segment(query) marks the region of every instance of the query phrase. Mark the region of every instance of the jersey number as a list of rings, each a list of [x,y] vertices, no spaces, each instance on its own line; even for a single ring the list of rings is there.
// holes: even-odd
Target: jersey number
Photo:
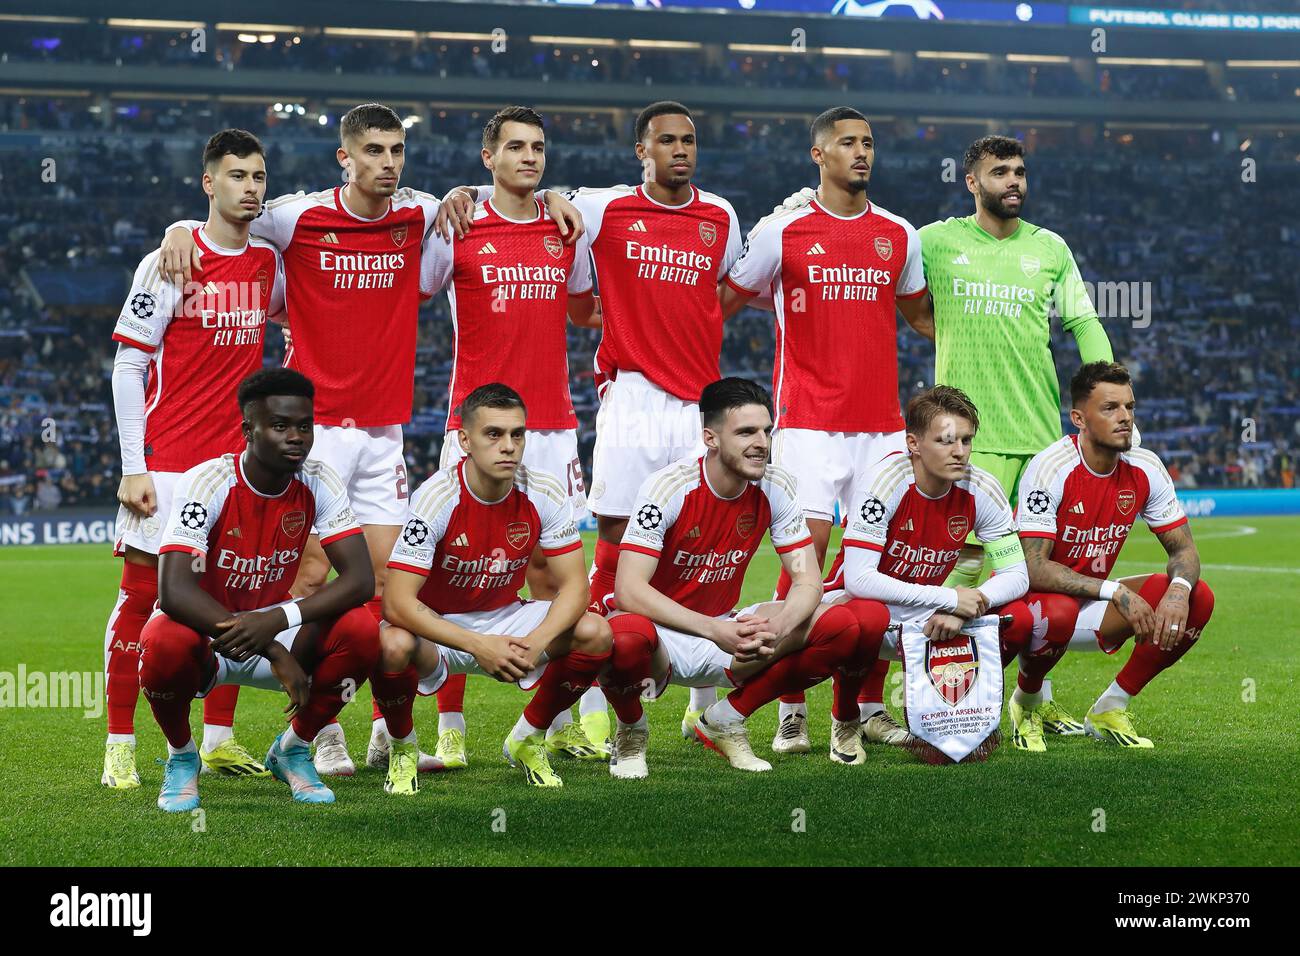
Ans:
[[[404,466],[404,464],[400,463],[395,467],[396,481],[396,496],[397,500],[404,500],[408,498],[407,478]]]

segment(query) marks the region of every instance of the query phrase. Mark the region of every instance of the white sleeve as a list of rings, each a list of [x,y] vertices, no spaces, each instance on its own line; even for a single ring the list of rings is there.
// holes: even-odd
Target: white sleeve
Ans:
[[[432,234],[424,241],[421,250],[420,279],[420,294],[427,297],[432,296],[445,289],[451,279],[454,266],[456,237],[453,233],[449,241],[445,241],[439,236]]]
[[[350,535],[361,533],[361,527],[354,513],[341,478],[329,465],[318,460],[310,460],[303,466],[303,474],[308,480],[315,499],[316,512],[314,522],[314,530],[320,537],[320,545],[325,546]]]
[[[145,412],[145,381],[150,361],[149,354],[135,347],[119,343],[113,366],[112,385],[115,417],[119,435],[123,476],[145,474],[147,470],[144,452]]]
[[[267,320],[283,326],[287,321],[287,316],[285,308],[285,275],[282,256],[278,248],[275,250],[276,270],[269,304],[267,312]]]
[[[666,534],[676,521],[685,497],[685,488],[679,487],[676,493],[665,496],[662,492],[657,496],[651,493],[654,488],[672,483],[663,482],[659,472],[648,477],[640,487],[620,545],[621,548],[658,556],[662,551]]]
[[[725,281],[738,291],[751,295],[763,295],[771,289],[780,272],[781,262],[783,223],[787,220],[767,218],[759,222],[746,237],[741,254],[726,276]]]
[[[200,228],[204,225],[204,221],[194,220],[181,220],[172,223],[165,228],[164,234],[168,233],[175,229],[185,229],[191,231]]]
[[[799,549],[813,541],[803,511],[798,503],[795,478],[779,466],[768,466],[761,488],[768,498],[771,510],[770,534],[774,548],[780,554]]]
[[[273,244],[282,252],[289,247],[299,217],[305,208],[306,193],[300,192],[293,194],[286,194],[268,202],[264,203],[260,215],[250,224],[250,234]]]
[[[1057,534],[1057,512],[1060,505],[1060,493],[1052,476],[1043,474],[1041,463],[1044,457],[1057,446],[1053,445],[1030,460],[1021,478],[1018,493],[1017,521],[1019,532],[1023,535],[1056,539]]]
[[[444,534],[458,499],[457,494],[447,494],[450,487],[448,479],[456,480],[454,473],[439,472],[418,488],[411,500],[411,511],[393,548],[387,566],[416,573],[427,577],[432,569],[436,546]],[[434,508],[441,501],[443,507]]]
[[[554,477],[530,471],[529,480],[534,492],[530,496],[538,510],[541,526],[538,545],[547,557],[563,554],[582,548],[582,542],[575,523],[571,500],[565,490]]]
[[[718,275],[718,281],[722,281],[729,273],[742,254],[744,242],[739,222],[734,209],[728,202],[725,207],[728,215],[728,236]]]
[[[896,295],[901,298],[912,298],[925,291],[927,287],[924,273],[921,241],[916,229],[908,222],[903,223],[907,238],[907,255],[899,277]]]
[[[1023,559],[1017,563],[998,570],[983,584],[977,588],[986,598],[990,608],[998,608],[1025,595],[1029,588],[1029,577],[1026,563]]]
[[[574,256],[567,287],[569,294],[579,296],[591,293],[593,285],[590,251],[590,234],[585,231],[583,235],[578,241],[574,250]]]
[[[155,351],[162,342],[166,330],[182,298],[181,291],[174,284],[158,275],[157,266],[159,253],[156,249],[142,260],[135,272],[130,290],[119,314],[112,336],[115,341],[150,353]]]
[[[1133,454],[1134,463],[1146,473],[1150,485],[1148,497],[1141,513],[1144,520],[1152,532],[1158,534],[1174,529],[1188,521],[1177,495],[1174,484],[1163,464],[1154,454],[1144,450],[1139,454]]]
[[[941,611],[951,611],[957,606],[956,589],[940,586],[912,584],[889,576],[879,571],[878,566],[882,552],[871,547],[851,546],[846,541],[844,564],[845,589],[854,597],[876,600],[889,605],[929,608]]]
[[[181,477],[174,490],[170,514],[167,518],[166,529],[159,548],[160,554],[170,551],[184,551],[195,554],[206,554],[209,549],[209,535],[220,515],[228,492],[228,483],[212,480],[213,466],[220,464],[220,460],[209,460],[192,468]],[[196,494],[201,487],[203,494]]]

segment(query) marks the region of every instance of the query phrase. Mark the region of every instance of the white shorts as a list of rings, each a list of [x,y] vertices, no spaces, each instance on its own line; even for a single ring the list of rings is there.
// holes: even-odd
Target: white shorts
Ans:
[[[342,479],[354,512],[360,524],[401,526],[406,520],[411,489],[404,463],[402,427],[398,425],[370,428],[317,424],[311,458],[328,464]]]
[[[522,637],[532,632],[543,621],[551,606],[549,601],[520,601],[495,610],[446,614],[445,619],[472,631],[512,637]],[[473,653],[438,645],[440,660],[434,671],[420,678],[418,692],[423,695],[436,694],[450,674],[465,674],[491,677],[480,666]],[[520,689],[528,690],[534,687],[544,672],[548,658],[544,651],[535,668],[517,683]]]
[[[708,639],[669,628],[656,622],[655,627],[660,642],[668,656],[669,670],[664,680],[643,696],[657,700],[670,685],[703,688],[717,686],[730,688],[736,686],[730,674],[732,656]],[[722,620],[752,612],[757,604],[743,609],[718,616]]]
[[[1094,600],[1080,600],[1074,633],[1069,644],[1069,651],[1103,651],[1109,654],[1115,653],[1123,643],[1107,647],[1103,644],[1099,633],[1105,612],[1111,602],[1098,599]]]
[[[891,452],[906,451],[905,432],[827,432],[793,428],[779,428],[773,434],[772,463],[786,470],[795,478],[798,499],[807,518],[834,521],[837,503],[842,517],[850,506],[856,480],[870,467]]]
[[[127,546],[157,556],[170,514],[175,488],[183,474],[175,472],[149,472],[155,488],[157,511],[147,518],[142,518],[120,505],[116,523],[115,557],[123,555]]]
[[[527,467],[550,475],[567,488],[576,520],[581,520],[586,514],[587,498],[579,456],[576,429],[526,431],[524,452],[522,462]],[[459,430],[451,430],[445,434],[438,467],[443,470],[466,456],[459,442]]]
[[[596,437],[593,454],[593,481],[588,505],[594,514],[615,518],[630,517],[641,483],[654,472],[680,459],[704,454],[698,403],[684,401],[664,391],[637,372],[620,372],[604,391],[596,419]]]

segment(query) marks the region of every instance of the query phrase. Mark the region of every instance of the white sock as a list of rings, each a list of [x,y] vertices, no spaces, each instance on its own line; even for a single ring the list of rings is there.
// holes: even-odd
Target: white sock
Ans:
[[[136,744],[135,734],[113,734],[111,733],[107,735],[107,744],[127,743],[134,747]]]
[[[885,709],[882,702],[859,702],[860,721],[864,723],[874,715],[885,712]]]
[[[186,745],[180,748],[176,748],[168,743],[167,748],[170,756],[174,756],[179,754],[192,753],[197,752],[193,739],[191,738]]]
[[[463,712],[448,712],[439,714],[439,718],[438,727],[440,736],[450,730],[458,730],[464,735],[466,728]]]
[[[639,729],[648,730],[648,722],[644,711],[642,715],[635,724],[627,724],[620,720],[616,721],[618,730],[635,729]]]
[[[599,686],[593,686],[584,693],[579,702],[579,712],[580,716],[598,712],[607,712],[608,704],[605,695]]]
[[[543,733],[544,728],[533,727],[522,714],[513,728],[510,735],[513,740],[518,741],[522,741],[533,735]]]
[[[548,736],[554,735],[562,730],[566,726],[572,723],[572,718],[570,712],[566,709],[557,714],[551,723],[547,731]]]
[[[1050,678],[1045,678],[1040,692],[1044,701],[1049,701],[1053,700],[1052,689],[1052,682]]]
[[[704,688],[690,688],[690,696],[689,709],[693,711],[701,711],[706,709],[712,705],[717,699],[717,695],[716,688],[712,687]]]
[[[372,720],[372,738],[377,737],[388,738],[389,736],[386,718],[381,716]]]
[[[745,717],[731,705],[727,698],[722,698],[711,705],[705,710],[704,717],[708,723],[715,726],[744,722]]]
[[[304,740],[298,736],[290,725],[284,732],[280,739],[280,747],[282,751],[298,747],[307,747],[310,742]]]
[[[395,738],[397,739],[390,738],[393,742],[405,744],[413,744],[417,742],[417,735],[413,725],[412,732],[403,738]]]
[[[209,753],[225,741],[233,737],[233,728],[226,726],[203,724],[203,750]]]
[[[1042,692],[1031,693],[1025,692],[1017,686],[1014,690],[1012,697],[1019,705],[1027,710],[1036,707],[1044,701],[1044,697]]]
[[[1131,695],[1124,691],[1114,680],[1107,689],[1098,699],[1091,709],[1092,713],[1101,713],[1112,710],[1126,708],[1131,700]]]
[[[793,714],[799,714],[806,717],[807,715],[806,703],[795,703],[793,704],[782,702],[779,704],[778,721],[782,722],[789,716]]]

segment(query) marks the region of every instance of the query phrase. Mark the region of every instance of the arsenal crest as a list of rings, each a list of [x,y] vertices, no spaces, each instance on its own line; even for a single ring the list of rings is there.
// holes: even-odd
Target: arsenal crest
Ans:
[[[506,538],[511,547],[517,550],[521,550],[527,542],[530,536],[530,529],[527,522],[510,522],[506,528]]]
[[[892,257],[893,251],[892,241],[888,238],[884,237],[876,237],[874,240],[874,247],[877,254],[882,260],[887,261]]]
[[[955,639],[927,642],[925,668],[930,681],[937,693],[951,706],[955,706],[965,698],[974,685],[978,671],[978,651],[974,640],[968,634],[959,634]]]
[[[1025,276],[1031,278],[1039,272],[1041,263],[1038,257],[1030,255],[1022,255],[1020,258],[1021,269]]]
[[[747,538],[754,531],[756,524],[756,516],[752,513],[746,513],[738,517],[736,524],[736,533],[742,538]]]
[[[542,241],[545,251],[550,254],[553,258],[559,259],[563,251],[563,245],[561,239],[556,236],[545,236]]]
[[[305,526],[306,516],[303,511],[286,512],[282,517],[281,528],[284,534],[290,538],[297,538],[301,533]]]
[[[969,520],[966,515],[950,516],[948,523],[948,530],[951,537],[956,541],[963,540],[969,532]]]
[[[255,279],[259,287],[261,296],[265,298],[268,294],[269,288],[269,278],[266,270],[259,270],[256,274]]]
[[[1134,490],[1130,489],[1122,489],[1117,493],[1116,502],[1117,507],[1121,514],[1126,516],[1134,509],[1136,498]]]
[[[408,233],[408,226],[404,224],[403,225],[395,226],[390,230],[390,235],[394,244],[398,247],[402,247],[406,240]]]
[[[699,225],[699,236],[706,246],[712,246],[716,240],[717,236],[717,232],[716,225],[712,223],[701,222]]]

